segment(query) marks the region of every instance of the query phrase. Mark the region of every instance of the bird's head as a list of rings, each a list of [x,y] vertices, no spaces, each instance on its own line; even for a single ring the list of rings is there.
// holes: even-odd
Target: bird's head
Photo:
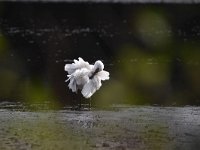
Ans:
[[[94,66],[94,70],[102,71],[104,68],[104,64],[99,60],[95,62]]]

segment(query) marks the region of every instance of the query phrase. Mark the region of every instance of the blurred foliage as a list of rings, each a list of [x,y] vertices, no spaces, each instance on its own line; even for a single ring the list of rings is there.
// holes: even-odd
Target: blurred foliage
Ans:
[[[9,97],[11,96],[13,91],[16,90],[16,83],[18,82],[18,78],[19,78],[17,74],[11,70],[1,70],[0,75],[0,81],[1,85],[2,85],[4,86],[0,86],[0,96],[3,97]]]
[[[139,10],[141,11],[137,12],[137,17],[132,20],[133,24],[133,27],[135,27],[137,36],[147,45],[151,47],[159,49],[159,50],[163,50],[163,46],[168,46],[166,45],[170,44],[171,39],[169,35],[171,32],[171,28],[163,12],[158,9],[150,10],[152,9],[145,9],[143,10]]]
[[[2,34],[1,32],[0,34],[0,56],[1,58],[3,54],[4,55],[8,48],[8,44],[6,39]]]
[[[19,97],[21,97],[25,103],[26,102],[32,104],[42,104],[46,102],[50,102],[48,107],[51,108],[51,107],[55,109],[58,108],[60,104],[55,97],[53,90],[47,85],[49,84],[45,85],[41,80],[36,80],[36,79],[34,80],[26,80],[22,83],[20,85],[18,91],[20,93]]]

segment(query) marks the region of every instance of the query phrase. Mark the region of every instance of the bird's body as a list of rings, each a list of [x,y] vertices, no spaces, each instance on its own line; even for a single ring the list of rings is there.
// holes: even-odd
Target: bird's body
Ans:
[[[74,60],[74,63],[65,65],[64,70],[68,72],[68,78],[65,82],[69,81],[68,87],[73,91],[71,92],[78,92],[78,90],[81,90],[82,95],[86,98],[90,98],[101,86],[101,81],[108,80],[109,78],[109,72],[103,70],[104,68],[104,66],[102,62],[98,60],[99,61],[96,61],[94,65],[90,65],[89,63],[84,61],[83,59],[79,57],[78,60]]]

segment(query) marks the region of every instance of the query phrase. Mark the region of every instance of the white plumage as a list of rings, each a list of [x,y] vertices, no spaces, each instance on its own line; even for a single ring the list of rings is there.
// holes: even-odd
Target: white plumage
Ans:
[[[69,81],[68,87],[73,91],[71,92],[76,92],[79,90],[81,90],[82,95],[86,98],[90,98],[101,86],[102,85],[101,81],[108,80],[109,78],[109,72],[102,70],[104,69],[104,65],[100,60],[96,61],[94,65],[90,65],[90,64],[79,57],[78,60],[75,60],[74,58],[74,63],[65,65],[64,70],[68,72],[68,78],[65,82]]]

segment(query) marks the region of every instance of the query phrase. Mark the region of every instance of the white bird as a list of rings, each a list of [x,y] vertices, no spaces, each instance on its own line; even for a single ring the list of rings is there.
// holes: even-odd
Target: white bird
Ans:
[[[78,90],[81,90],[82,95],[86,98],[90,98],[97,90],[99,90],[102,84],[101,81],[108,80],[109,80],[109,72],[106,71],[102,69],[104,69],[104,65],[100,60],[96,61],[94,65],[90,65],[89,63],[85,61],[80,57],[79,56],[78,60],[74,59],[74,63],[65,65],[64,70],[68,72],[68,79],[64,82],[68,82],[69,81],[68,87],[73,91],[71,92],[78,92]]]

